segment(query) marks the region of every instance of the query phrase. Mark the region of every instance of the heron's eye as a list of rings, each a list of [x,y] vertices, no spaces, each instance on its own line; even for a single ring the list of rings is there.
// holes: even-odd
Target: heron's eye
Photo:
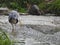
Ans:
[[[16,15],[13,16],[16,17]]]

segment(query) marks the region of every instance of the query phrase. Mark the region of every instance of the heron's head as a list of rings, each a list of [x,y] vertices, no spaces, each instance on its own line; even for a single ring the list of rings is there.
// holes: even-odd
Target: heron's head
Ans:
[[[18,18],[19,13],[17,11],[14,10],[10,11],[9,16],[10,19],[11,17],[15,19],[19,19]]]

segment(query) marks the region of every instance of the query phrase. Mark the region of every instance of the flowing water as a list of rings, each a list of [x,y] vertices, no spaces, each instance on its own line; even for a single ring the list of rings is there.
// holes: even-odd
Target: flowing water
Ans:
[[[4,31],[8,34],[10,39],[15,41],[16,43],[13,44],[18,45],[60,45],[60,31],[56,32],[57,31],[52,31],[56,28],[52,26],[53,27],[45,25],[44,26],[40,25],[41,26],[37,25],[24,25],[20,26],[18,23],[15,28],[17,29],[15,31],[13,35],[12,31],[11,33],[12,29],[11,25],[8,21],[8,16],[0,16],[0,28],[4,29],[2,30]],[[48,31],[46,31],[47,29]],[[51,31],[49,31],[49,30],[50,30]]]

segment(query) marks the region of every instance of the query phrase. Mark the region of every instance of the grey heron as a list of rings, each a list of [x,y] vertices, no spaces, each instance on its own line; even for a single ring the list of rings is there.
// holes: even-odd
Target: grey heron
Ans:
[[[15,27],[18,22],[18,17],[19,13],[18,12],[13,10],[13,12],[12,10],[9,14],[9,18],[8,16],[9,20],[9,24],[10,22],[12,26],[12,33],[13,33],[15,29],[14,27],[14,25]]]

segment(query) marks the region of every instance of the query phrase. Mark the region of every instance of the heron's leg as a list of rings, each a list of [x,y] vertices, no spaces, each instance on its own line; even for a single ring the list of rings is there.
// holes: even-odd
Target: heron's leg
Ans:
[[[12,23],[12,34],[14,31],[14,25]]]
[[[13,24],[12,27],[13,27],[12,32],[12,34],[15,38],[17,34],[16,29],[16,24]]]
[[[14,28],[15,30],[16,32],[16,23]]]

